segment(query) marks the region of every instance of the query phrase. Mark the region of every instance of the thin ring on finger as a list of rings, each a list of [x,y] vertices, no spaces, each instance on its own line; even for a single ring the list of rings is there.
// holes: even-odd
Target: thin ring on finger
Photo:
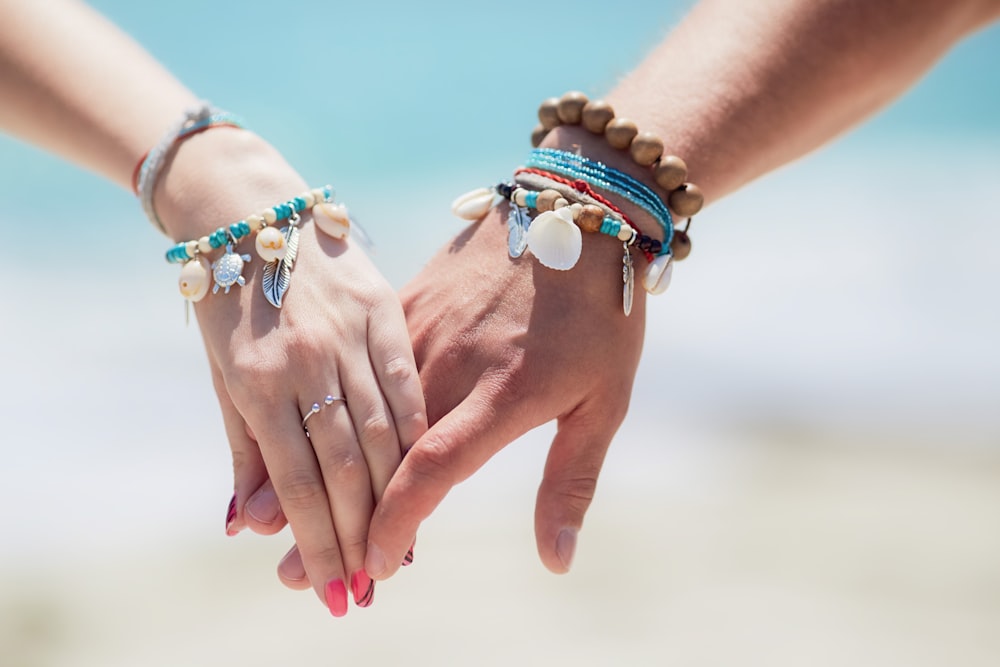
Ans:
[[[302,420],[302,427],[307,437],[311,437],[307,426],[307,422],[310,418],[318,413],[325,407],[330,406],[336,402],[343,402],[346,407],[347,403],[346,399],[340,396],[326,395],[322,404],[318,403],[313,403],[310,409],[305,415]]]

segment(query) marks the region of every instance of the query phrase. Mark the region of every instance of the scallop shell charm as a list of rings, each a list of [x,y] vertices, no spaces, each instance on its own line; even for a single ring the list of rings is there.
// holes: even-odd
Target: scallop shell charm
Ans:
[[[192,302],[198,302],[207,295],[211,280],[211,269],[208,259],[198,256],[186,262],[182,268],[178,282],[180,292],[185,299]]]
[[[532,221],[527,233],[527,243],[530,250],[544,266],[557,270],[569,270],[578,262],[582,249],[582,235],[580,229],[573,221],[571,209],[567,206],[553,211],[547,211],[540,214]]]
[[[511,203],[510,211],[507,219],[508,231],[508,244],[509,256],[516,259],[522,255],[527,247],[527,230],[531,223],[531,219],[526,209]]]
[[[623,262],[623,311],[626,317],[630,315],[632,308],[634,297],[634,267],[630,251],[629,250],[627,244],[623,244],[624,251]]]
[[[213,276],[215,283],[212,290],[213,294],[217,293],[220,288],[224,288],[227,295],[232,285],[237,284],[242,287],[246,284],[242,274],[245,263],[251,261],[251,256],[247,254],[242,255],[234,253],[232,244],[227,244],[226,252],[212,264]]]
[[[451,208],[453,214],[461,218],[471,221],[479,221],[493,207],[496,196],[492,190],[487,188],[478,188],[460,196],[453,201]]]
[[[643,279],[643,286],[648,293],[656,295],[665,292],[669,285],[672,277],[673,265],[673,256],[668,254],[656,257],[648,266]]]

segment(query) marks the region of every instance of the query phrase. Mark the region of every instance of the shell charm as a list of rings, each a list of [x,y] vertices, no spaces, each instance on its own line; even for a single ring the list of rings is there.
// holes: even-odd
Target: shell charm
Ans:
[[[255,245],[258,256],[266,262],[280,261],[284,258],[288,250],[286,239],[282,231],[270,226],[262,229],[256,234]]]
[[[178,282],[179,289],[183,297],[189,302],[198,302],[207,295],[210,284],[211,267],[207,259],[199,255],[185,263],[181,271]]]
[[[281,307],[283,297],[290,284],[290,276],[294,261],[296,257],[300,231],[295,224],[298,220],[297,215],[292,223],[280,230],[279,234],[285,250],[281,258],[266,264],[263,270],[262,281],[262,287],[265,297],[276,309]]]
[[[630,315],[632,308],[634,297],[634,267],[630,251],[627,244],[623,243],[624,252],[623,261],[623,311],[626,317]]]
[[[526,209],[512,203],[507,221],[508,231],[508,244],[509,256],[514,259],[518,258],[523,254],[527,247],[527,230],[531,223],[531,219]]]
[[[496,195],[491,189],[485,188],[478,188],[462,195],[455,199],[451,206],[452,213],[458,217],[471,221],[477,221],[484,217],[488,211],[492,208],[495,202]]]
[[[648,293],[656,295],[665,292],[669,285],[671,280],[673,267],[673,256],[669,254],[657,256],[648,266],[643,279],[643,286]]]
[[[528,247],[542,265],[552,269],[565,271],[571,269],[578,261],[582,251],[582,234],[579,227],[573,221],[571,209],[567,206],[553,211],[547,211],[540,214],[532,221],[527,233],[527,241]]]
[[[312,208],[313,223],[324,233],[332,238],[343,239],[350,234],[351,222],[346,206],[330,202],[320,202]]]
[[[215,283],[212,290],[213,294],[217,293],[220,288],[224,288],[224,293],[228,294],[232,285],[237,284],[242,287],[246,284],[242,274],[245,263],[251,261],[251,256],[247,254],[240,255],[233,252],[233,246],[230,242],[226,248],[226,252],[212,264],[213,276]]]

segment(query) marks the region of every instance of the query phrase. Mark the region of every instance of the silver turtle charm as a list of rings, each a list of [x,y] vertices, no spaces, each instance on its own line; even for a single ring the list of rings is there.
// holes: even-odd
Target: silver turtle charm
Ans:
[[[230,242],[226,248],[226,252],[212,264],[213,276],[215,283],[212,290],[213,294],[217,293],[221,287],[225,289],[224,293],[228,294],[232,285],[237,284],[242,287],[246,284],[242,274],[245,263],[251,261],[251,256],[247,254],[240,255],[233,252],[233,246]]]

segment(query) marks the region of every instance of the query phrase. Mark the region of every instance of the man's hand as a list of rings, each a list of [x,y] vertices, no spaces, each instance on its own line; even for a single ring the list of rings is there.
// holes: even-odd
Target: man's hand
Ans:
[[[622,314],[622,244],[604,235],[586,234],[581,261],[567,273],[543,268],[529,253],[517,260],[508,258],[504,204],[441,250],[401,295],[433,427],[412,447],[388,485],[372,520],[365,568],[374,579],[387,579],[397,570],[420,525],[454,485],[471,475],[504,446],[534,427],[557,418],[558,431],[550,450],[536,503],[535,528],[539,554],[546,567],[559,574],[569,570],[585,512],[591,501],[607,449],[626,412],[642,345],[645,317],[645,294],[638,285],[631,317]],[[638,276],[645,262],[637,257]]]

